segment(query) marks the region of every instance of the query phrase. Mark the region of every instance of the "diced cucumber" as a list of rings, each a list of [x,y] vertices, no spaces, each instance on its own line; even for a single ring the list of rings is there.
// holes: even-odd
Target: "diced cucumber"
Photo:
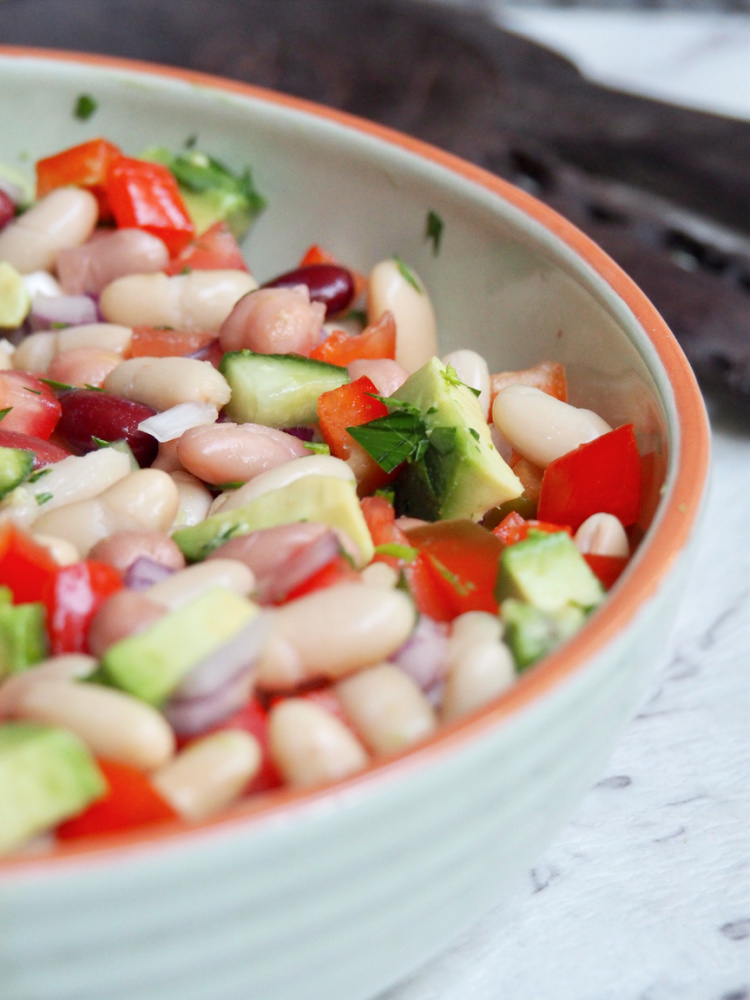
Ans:
[[[7,447],[0,447],[0,499],[27,479],[33,469],[34,461],[34,455],[31,451]]]
[[[23,671],[30,666],[43,660],[47,656],[46,611],[44,604],[38,602],[14,604],[4,600],[0,604],[0,680],[12,674]]]
[[[317,422],[317,400],[321,393],[337,388],[350,381],[346,368],[295,355],[272,355],[243,350],[224,354],[219,369],[230,385],[232,396],[225,409],[230,418],[238,422],[251,422],[277,428],[293,427]]]

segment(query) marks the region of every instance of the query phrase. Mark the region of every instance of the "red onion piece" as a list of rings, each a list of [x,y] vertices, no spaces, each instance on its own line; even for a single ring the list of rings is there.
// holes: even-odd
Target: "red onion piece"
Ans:
[[[131,590],[142,591],[172,575],[176,571],[145,556],[140,556],[128,567],[123,576],[124,587]]]
[[[428,693],[437,685],[441,684],[445,678],[448,642],[448,628],[447,624],[436,621],[422,614],[411,636],[391,658],[394,663],[407,673],[424,692]]]
[[[314,428],[309,426],[296,426],[298,427],[285,428],[285,432],[300,439],[301,440],[307,442],[312,442],[314,435]]]
[[[87,295],[65,296],[47,296],[40,293],[33,296],[31,312],[29,318],[30,325],[33,331],[46,330],[58,325],[75,326],[94,323],[98,322],[98,312],[96,303],[93,298]]]

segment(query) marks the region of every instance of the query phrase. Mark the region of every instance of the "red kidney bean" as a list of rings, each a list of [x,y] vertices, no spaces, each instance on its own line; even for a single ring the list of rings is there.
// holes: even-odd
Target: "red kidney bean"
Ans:
[[[157,456],[158,444],[151,435],[138,430],[138,424],[145,419],[155,415],[155,411],[148,406],[95,390],[74,389],[64,393],[59,397],[63,412],[56,430],[79,454],[94,451],[98,446],[94,438],[109,442],[125,440],[132,450],[136,460],[141,467],[149,466]]]
[[[20,432],[0,429],[0,447],[4,447],[32,451],[34,455],[34,470],[69,457],[70,452],[55,444],[37,437]]]
[[[341,312],[351,304],[355,289],[353,277],[350,271],[339,265],[322,263],[307,265],[281,275],[265,283],[262,287],[271,288],[286,288],[304,284],[308,288],[311,301],[323,303],[326,307],[326,317]]]

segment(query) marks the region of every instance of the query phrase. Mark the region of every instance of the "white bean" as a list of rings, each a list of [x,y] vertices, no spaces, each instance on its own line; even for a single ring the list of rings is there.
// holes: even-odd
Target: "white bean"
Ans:
[[[511,686],[515,680],[515,668],[513,658],[507,646],[500,641],[470,645],[464,648],[462,659],[452,665],[447,677],[442,699],[441,713],[444,720],[451,720],[486,704]]]
[[[163,270],[169,262],[169,253],[165,244],[158,237],[143,230],[124,228],[97,234],[95,238],[77,247],[63,250],[58,254],[57,269],[61,284],[66,294],[73,295],[83,294],[98,295],[105,286],[118,278],[128,274],[157,272]]]
[[[80,560],[81,556],[77,549],[69,540],[60,537],[42,534],[32,531],[31,533],[35,542],[47,550],[57,564],[61,566],[70,565]]]
[[[391,664],[384,663],[361,671],[338,683],[335,690],[354,728],[366,746],[376,754],[386,754],[398,751],[414,744],[428,736],[436,727],[435,713],[419,687],[404,671]]]
[[[122,359],[118,353],[95,347],[79,347],[60,351],[52,360],[47,369],[47,375],[51,380],[68,385],[101,387],[109,373],[120,364]]]
[[[103,323],[77,325],[60,331],[40,331],[26,336],[17,347],[13,356],[13,366],[18,369],[36,372],[46,373],[54,359],[60,352],[84,347],[96,347],[122,355],[129,347],[133,331],[127,327]]]
[[[162,714],[151,706],[123,692],[93,684],[78,684],[63,680],[42,679],[27,685],[15,700],[13,715],[17,718],[63,726],[78,735],[96,756],[128,765],[145,772],[161,766],[173,755],[175,744],[174,734]]]
[[[0,719],[12,716],[17,699],[29,684],[34,684],[41,680],[71,681],[83,679],[91,675],[97,669],[98,663],[96,657],[83,654],[62,654],[40,662],[19,673],[15,673],[0,684]]]
[[[542,468],[582,444],[593,440],[610,431],[611,427],[593,411],[577,408],[535,388],[519,384],[514,384],[506,387],[496,395],[492,408],[493,423],[500,432],[523,457]]]
[[[180,468],[167,471],[178,490],[179,506],[172,525],[169,531],[174,531],[180,528],[192,526],[199,523],[208,515],[213,499],[213,495],[203,483],[196,477]],[[157,467],[155,462],[151,468]]]
[[[278,609],[272,619],[271,634],[287,641],[296,651],[299,658],[300,680],[315,677],[340,678],[359,669],[385,660],[401,646],[411,633],[415,624],[415,611],[412,601],[400,590],[390,590],[360,582],[345,582],[323,589],[289,602]],[[280,678],[275,660],[264,650],[259,659],[257,676],[259,685],[271,688],[288,684],[288,677]]]
[[[364,768],[368,762],[368,754],[351,731],[338,719],[321,707],[303,699],[290,698],[277,703],[270,712],[268,734],[270,754],[275,764],[287,782],[292,785],[307,787],[342,778]]]
[[[16,347],[6,338],[0,336],[0,370],[6,370],[13,367],[13,357]]]
[[[592,515],[581,524],[575,534],[574,539],[576,545],[581,553],[628,558],[630,550],[627,534],[620,520],[614,515],[604,512],[599,512]]]
[[[473,350],[465,349],[459,349],[445,355],[442,359],[443,364],[452,366],[460,380],[470,387],[479,391],[478,401],[486,420],[489,416],[491,395],[490,373],[488,365],[483,356]]]
[[[186,275],[168,276],[162,273],[124,276],[113,281],[101,291],[100,310],[107,320],[129,326],[141,325],[166,326],[184,330],[218,331],[240,298],[257,287],[257,282],[249,273],[239,270],[197,270]]]
[[[34,523],[34,530],[70,539],[84,557],[96,543],[114,532],[129,530],[147,530],[166,531],[170,528],[178,508],[179,498],[177,488],[168,474],[155,469],[141,469],[131,473],[93,498],[64,505],[39,516]]]
[[[375,586],[381,587],[387,589],[391,589],[398,585],[399,578],[399,574],[394,568],[384,562],[373,561],[361,571],[360,575],[363,582]]]
[[[139,357],[124,361],[106,377],[104,387],[108,392],[149,406],[158,411],[163,411],[184,402],[208,402],[220,409],[231,398],[231,391],[226,380],[209,362],[183,357],[167,357],[161,358]]]
[[[225,498],[221,504],[214,504],[211,513],[215,513],[219,508],[223,512],[244,506],[263,494],[286,487],[291,483],[306,476],[321,476],[340,479],[353,483],[355,479],[354,473],[348,464],[342,460],[329,455],[308,455],[298,459],[293,459],[277,467],[260,474],[238,489],[220,495],[217,499]]]
[[[238,560],[219,558],[190,566],[145,589],[144,596],[151,600],[167,606],[172,611],[189,602],[208,590],[218,588],[234,591],[242,596],[248,596],[255,588],[255,576],[248,566]]]
[[[368,321],[373,324],[388,310],[395,318],[397,331],[395,360],[409,372],[415,371],[437,353],[437,337],[435,316],[430,299],[419,278],[411,271],[412,275],[419,286],[419,291],[408,281],[397,261],[391,259],[378,263],[372,271],[369,278]]]
[[[182,434],[177,447],[177,457],[187,470],[205,482],[218,485],[234,482],[245,482],[270,469],[283,464],[293,458],[309,456],[309,451],[301,440],[293,435],[266,426],[250,423],[238,424],[226,422],[194,427]]]
[[[61,286],[54,276],[44,269],[27,273],[23,277],[24,284],[30,297],[33,299],[37,294],[52,297],[56,297],[64,294]]]
[[[63,187],[51,192],[0,231],[0,259],[7,261],[23,274],[36,271],[54,271],[58,254],[62,249],[79,245],[87,240],[97,223],[99,211],[95,197],[83,188]]]
[[[178,755],[175,759],[152,775],[152,784],[183,818],[194,821],[204,819],[221,811],[239,798],[260,767],[262,755],[258,741],[247,732],[227,729],[195,741]]]
[[[13,356],[13,367],[17,369],[42,374],[46,373],[50,364],[57,352],[57,333],[50,331],[39,331],[26,336],[15,349]]]

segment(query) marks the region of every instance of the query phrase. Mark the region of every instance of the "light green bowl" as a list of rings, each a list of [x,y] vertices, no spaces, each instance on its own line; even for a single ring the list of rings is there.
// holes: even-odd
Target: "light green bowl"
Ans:
[[[327,789],[280,793],[199,827],[123,837],[0,863],[0,997],[7,1000],[363,1000],[397,982],[442,948],[486,908],[507,896],[602,770],[619,733],[633,711],[674,619],[706,484],[709,436],[701,398],[685,359],[656,311],[603,252],[552,211],[491,175],[425,145],[364,122],[228,81],[110,59],[5,49],[0,55],[0,158],[30,172],[34,159],[101,134],[135,154],[156,142],[179,150],[188,137],[235,169],[249,163],[269,205],[245,245],[250,266],[261,281],[286,269],[315,241],[362,270],[396,252],[415,267],[429,287],[437,311],[442,350],[469,345],[487,356],[492,371],[526,367],[548,357],[566,363],[572,401],[598,410],[612,425],[633,421],[648,471],[642,517],[645,540],[609,600],[573,640],[529,673],[504,697],[413,750]],[[428,211],[437,212],[446,223],[439,256],[424,235]],[[71,114],[80,93],[94,95],[99,110],[85,123]]]

